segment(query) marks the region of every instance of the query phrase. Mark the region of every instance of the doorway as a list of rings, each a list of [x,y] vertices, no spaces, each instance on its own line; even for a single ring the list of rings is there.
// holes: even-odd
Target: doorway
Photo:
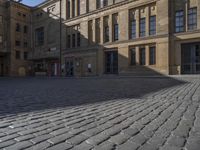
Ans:
[[[71,77],[69,76],[74,76],[74,63],[73,59],[66,59],[65,66],[66,64],[66,76]]]
[[[118,74],[118,52],[116,51],[108,51],[106,52],[105,53],[105,73],[108,74]]]
[[[190,44],[184,44],[181,46],[182,52],[181,56],[182,58],[182,64],[181,71],[182,69],[182,74],[200,74],[200,43],[194,43]]]

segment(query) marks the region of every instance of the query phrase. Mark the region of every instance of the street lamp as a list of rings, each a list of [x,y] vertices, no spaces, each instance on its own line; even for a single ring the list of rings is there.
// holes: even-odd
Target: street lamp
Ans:
[[[62,13],[62,3],[61,5],[62,1],[63,0],[60,0],[60,49],[59,53],[60,53],[59,59],[60,63],[59,68],[60,76],[62,76],[62,15],[61,17]]]

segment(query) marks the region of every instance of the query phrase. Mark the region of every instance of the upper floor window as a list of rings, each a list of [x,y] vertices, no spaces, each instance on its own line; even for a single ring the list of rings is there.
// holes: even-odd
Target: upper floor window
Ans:
[[[24,52],[24,60],[27,60],[28,58],[28,52]]]
[[[0,15],[0,23],[3,23],[3,16]]]
[[[102,0],[103,2],[103,6],[105,6],[103,7],[108,6],[108,0]]]
[[[44,43],[44,27],[41,27],[35,30],[35,38],[36,36],[35,41],[35,45],[38,46],[42,46]]]
[[[197,8],[190,8],[188,11],[188,30],[193,30],[197,28]]]
[[[116,24],[114,24],[114,41],[120,40],[119,39],[119,26],[116,22]]]
[[[130,34],[130,39],[132,39],[136,38],[136,20],[134,19],[133,18],[130,22],[130,30],[129,28],[130,32],[129,31]]]
[[[70,0],[68,0],[67,3],[67,17],[69,20],[70,16]]]
[[[25,24],[24,29],[24,33],[27,33],[28,32],[28,28]]]
[[[24,48],[27,48],[28,46],[28,42],[25,41],[24,44]]]
[[[136,52],[135,48],[131,48],[133,49],[130,49],[130,65],[136,65]]]
[[[4,36],[0,35],[0,44],[4,43],[3,42],[3,37]]]
[[[77,47],[80,47],[81,43],[81,36],[79,31],[77,34]]]
[[[74,34],[72,34],[72,46],[73,48],[76,47],[76,35]]]
[[[15,42],[16,47],[17,46],[21,46],[21,42],[17,40]]]
[[[80,0],[77,0],[77,14],[79,17],[80,13]]]
[[[21,55],[20,51],[16,51],[16,56],[15,54],[16,59],[20,59],[21,58],[20,55]]]
[[[144,37],[146,34],[146,19],[145,18],[141,18],[140,21],[140,37]]]
[[[177,11],[175,15],[175,31],[176,33],[181,32],[185,31],[184,30],[184,12],[182,9],[181,11]]]
[[[71,35],[68,35],[67,38],[67,47],[70,48],[71,48]]]
[[[21,28],[19,23],[16,23],[16,31],[19,32],[21,31]]]
[[[150,24],[149,33],[151,35],[155,35],[156,33],[156,16],[150,16],[150,21],[149,19],[150,23],[148,24]]]
[[[108,0],[96,0],[96,7],[97,9],[102,8],[108,6]]]
[[[72,17],[75,17],[75,0],[72,0]]]
[[[100,24],[100,19],[99,18],[97,19],[96,20],[95,24],[96,28],[95,33],[96,31],[95,37],[96,35],[95,40],[98,44],[99,42],[100,44],[100,33],[101,35],[100,31],[101,33]]]
[[[93,22],[91,19],[88,23],[88,44],[91,45],[93,41]]]
[[[156,63],[156,47],[154,46],[152,47],[150,47],[149,52],[150,50],[149,54],[150,52],[149,59],[149,64],[151,65],[155,65]]]

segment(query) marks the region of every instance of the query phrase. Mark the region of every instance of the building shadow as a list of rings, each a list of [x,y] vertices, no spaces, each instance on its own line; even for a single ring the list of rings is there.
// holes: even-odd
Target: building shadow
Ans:
[[[93,42],[80,33],[81,46],[80,47],[74,46],[76,47],[67,48],[67,26],[62,23],[62,33],[63,37],[62,41],[63,63],[66,63],[69,55],[73,60],[73,71],[77,70],[81,65],[81,70],[87,72],[81,75],[84,76],[91,76],[87,78],[81,78],[77,77],[67,78],[30,77],[24,78],[0,78],[0,116],[37,111],[42,111],[48,109],[53,109],[84,105],[116,100],[121,101],[128,99],[133,99],[133,102],[138,101],[147,95],[169,88],[185,84],[186,82],[175,79],[164,75],[153,69],[146,66],[129,66],[129,58],[117,53],[117,59],[118,63],[117,68],[106,68],[106,53],[108,52],[108,48],[100,44]],[[29,58],[33,63],[32,69],[39,62],[47,62],[47,67],[50,60],[59,60],[59,39],[58,41],[59,34],[58,30],[60,25],[58,18],[50,17],[48,13],[43,11],[44,16],[49,17],[48,22],[54,25],[50,28],[55,30],[48,36],[43,46],[35,47],[33,42],[33,48]],[[102,54],[100,63],[95,57],[94,60],[95,64],[90,64],[97,67],[95,69],[89,70],[88,65],[88,60],[86,63],[78,61],[83,64],[76,65],[76,60],[85,56],[80,55],[88,52],[95,51],[95,54]],[[67,76],[67,65],[65,64],[63,75]],[[33,28],[33,32],[42,25],[41,24]],[[56,47],[56,51],[48,51],[52,47]],[[98,74],[100,65],[102,68],[102,74]],[[79,33],[78,31],[74,29],[73,33]],[[48,45],[48,40],[50,41],[51,45]],[[53,38],[49,36],[54,34]],[[90,43],[89,49],[88,47],[88,43]],[[125,63],[123,65],[119,62]]]

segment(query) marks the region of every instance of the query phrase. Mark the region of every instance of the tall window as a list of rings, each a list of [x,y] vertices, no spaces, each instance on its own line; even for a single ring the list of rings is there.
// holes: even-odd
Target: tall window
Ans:
[[[71,35],[68,35],[67,38],[67,47],[70,48],[71,48]]]
[[[1,34],[0,36],[0,44],[4,43],[3,42],[3,38]]]
[[[146,19],[145,18],[141,18],[140,21],[140,37],[144,37],[146,34],[146,20],[145,22]]]
[[[103,7],[108,6],[108,0],[102,0],[103,2],[103,6],[105,6]]]
[[[93,40],[93,26],[92,28],[93,24],[93,22],[91,19],[88,23],[88,44],[92,44]]]
[[[150,24],[149,22],[150,26],[149,33],[151,35],[155,35],[156,33],[156,16],[150,16]]]
[[[101,0],[96,0],[96,7],[97,9],[101,8]]]
[[[146,59],[145,48],[140,48],[140,65],[145,65],[146,63]]]
[[[105,39],[104,41],[107,42],[109,42],[109,26],[107,24],[104,28],[104,33],[105,37],[104,35]]]
[[[24,52],[24,60],[27,60],[28,58],[28,52]]]
[[[21,28],[19,23],[16,23],[16,31],[19,32],[21,31]]]
[[[16,51],[16,53],[15,54],[17,55],[15,55],[16,59],[20,59],[20,55],[21,55],[20,51]]]
[[[38,46],[42,46],[44,43],[44,27],[41,27],[35,30],[35,39],[36,37],[35,41],[35,45]]]
[[[197,29],[197,8],[192,8],[188,10],[188,30],[192,30]]]
[[[95,22],[96,26],[95,24],[96,28],[96,32],[95,37],[96,35],[95,40],[97,43],[100,43],[100,19],[98,19],[100,18],[96,19],[96,24]]]
[[[76,35],[74,34],[72,34],[72,47],[74,48],[76,45]]]
[[[132,39],[136,38],[136,20],[134,19],[133,18],[130,22],[130,30],[129,28],[130,32],[130,39]]]
[[[72,17],[75,17],[75,0],[72,0]]]
[[[15,46],[21,46],[21,42],[17,40],[15,42]]]
[[[119,26],[116,22],[116,24],[114,24],[114,41],[118,41],[119,39]]]
[[[132,65],[136,65],[136,52],[135,48],[131,48],[133,49],[130,49],[130,64]]]
[[[181,11],[177,11],[175,15],[175,32],[179,33],[177,32],[183,32],[184,30],[184,12],[182,9]]]
[[[80,13],[80,0],[77,0],[77,14],[79,17]]]
[[[28,28],[25,24],[24,29],[24,33],[27,33],[28,32]]]
[[[108,0],[96,0],[96,7],[97,9],[108,6]]]
[[[156,63],[156,47],[154,46],[152,47],[150,47],[149,51],[150,49],[150,53],[149,58],[150,56],[149,61],[150,66],[151,65],[155,65]]]
[[[77,47],[80,47],[81,39],[80,32],[78,32],[77,35]]]
[[[69,20],[70,16],[70,0],[68,0],[67,5],[67,17]]]
[[[3,23],[3,16],[0,15],[0,23]]]

